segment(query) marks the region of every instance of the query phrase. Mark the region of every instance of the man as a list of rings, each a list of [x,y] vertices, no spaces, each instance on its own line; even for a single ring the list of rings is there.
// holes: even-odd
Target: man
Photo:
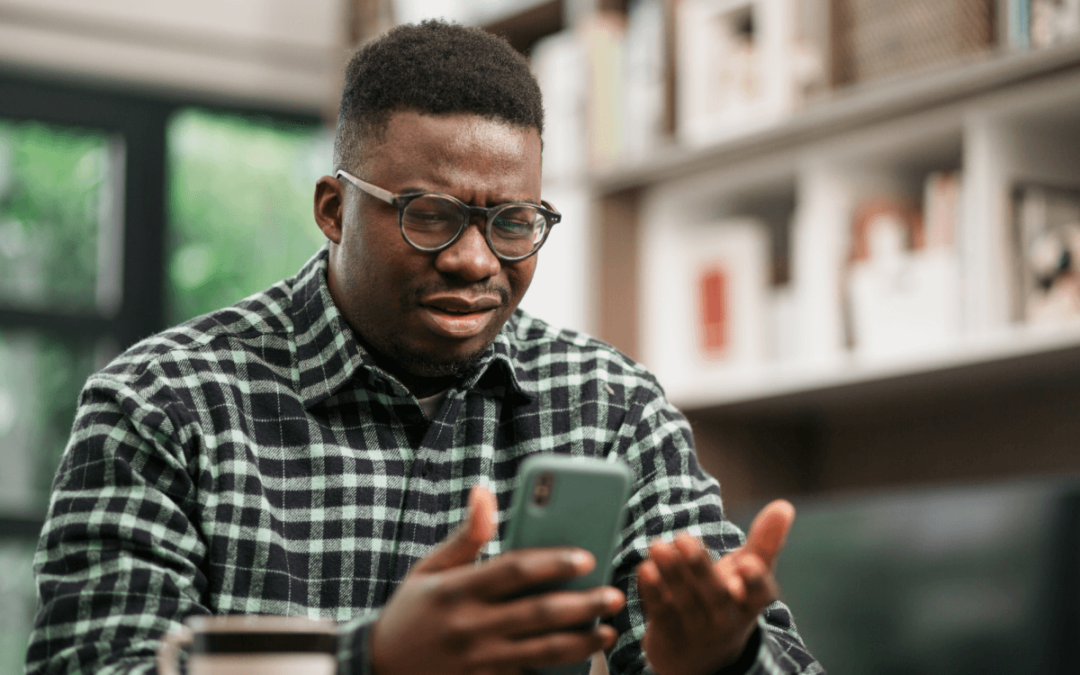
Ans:
[[[397,29],[360,50],[349,66],[335,149],[336,174],[317,181],[314,217],[330,243],[295,276],[226,310],[207,315],[141,343],[89,380],[58,477],[36,564],[42,603],[28,655],[29,672],[149,672],[158,637],[188,617],[212,612],[320,616],[342,621],[340,670],[355,673],[519,673],[523,668],[576,661],[605,648],[612,671],[688,675],[728,672],[821,672],[798,639],[786,608],[776,602],[771,568],[794,514],[783,501],[766,507],[741,548],[741,534],[722,517],[718,485],[695,464],[689,428],[647,372],[609,347],[574,333],[557,331],[515,309],[532,280],[537,251],[560,216],[541,196],[541,96],[525,62],[503,42],[478,30],[431,22]],[[517,597],[524,588],[586,572],[596,563],[582,550],[550,549],[501,553],[496,519],[509,505],[517,463],[537,451],[615,458],[629,463],[636,479],[615,564],[614,587]]]

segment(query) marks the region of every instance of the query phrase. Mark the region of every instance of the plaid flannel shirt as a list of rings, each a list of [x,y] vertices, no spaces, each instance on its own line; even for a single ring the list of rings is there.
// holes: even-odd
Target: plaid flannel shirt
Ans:
[[[158,638],[192,615],[246,613],[325,617],[341,622],[340,673],[365,673],[367,629],[405,574],[462,520],[470,487],[484,481],[498,498],[502,536],[518,464],[527,454],[544,453],[621,458],[633,468],[636,479],[615,563],[615,585],[627,594],[626,608],[611,620],[620,636],[608,659],[612,673],[639,673],[646,668],[639,642],[646,624],[632,575],[652,538],[687,529],[720,554],[742,544],[742,534],[723,517],[718,484],[697,467],[688,423],[668,404],[653,376],[609,346],[568,331],[557,331],[519,311],[508,321],[471,376],[448,392],[435,419],[429,421],[411,392],[372,363],[339,313],[327,289],[325,247],[297,275],[229,308],[190,321],[137,344],[86,383],[72,434],[54,484],[50,508],[35,561],[41,603],[27,657],[28,673],[151,673]],[[800,641],[786,607],[776,602],[763,616],[760,646],[750,660],[753,673],[821,672]],[[498,555],[501,541],[495,539],[484,554]]]

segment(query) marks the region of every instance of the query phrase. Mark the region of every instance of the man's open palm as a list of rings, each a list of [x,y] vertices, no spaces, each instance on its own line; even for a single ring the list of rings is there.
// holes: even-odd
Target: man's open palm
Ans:
[[[778,499],[766,506],[758,515],[750,527],[745,545],[713,563],[699,540],[684,534],[671,543],[655,542],[650,545],[650,558],[638,566],[638,586],[648,619],[643,644],[646,657],[658,675],[707,675],[738,659],[755,628],[758,616],[777,597],[777,586],[773,575],[776,559],[794,519],[794,506]]]

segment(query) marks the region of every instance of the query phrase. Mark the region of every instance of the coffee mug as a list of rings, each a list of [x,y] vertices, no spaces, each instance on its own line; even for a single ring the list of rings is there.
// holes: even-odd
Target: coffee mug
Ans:
[[[163,637],[157,651],[157,675],[179,675],[177,660],[181,651],[185,649],[189,652],[187,675],[334,675],[337,668],[337,625],[329,620],[315,620],[299,617],[252,615],[192,616],[183,627]]]

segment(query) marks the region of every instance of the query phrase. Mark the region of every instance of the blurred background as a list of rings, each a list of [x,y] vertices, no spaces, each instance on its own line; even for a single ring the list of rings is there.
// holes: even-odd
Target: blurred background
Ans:
[[[542,252],[525,308],[552,323],[598,336],[645,363],[692,422],[702,466],[720,479],[731,517],[743,523],[767,499],[785,495],[802,513],[780,572],[807,643],[833,673],[1071,672],[1064,650],[1080,633],[1075,476],[1080,460],[1080,0],[259,0],[145,0],[0,0],[0,464],[0,675],[19,672],[35,602],[30,565],[52,480],[85,378],[141,337],[243,298],[293,273],[322,245],[310,213],[315,179],[331,171],[331,145],[342,68],[353,48],[395,24],[439,16],[500,33],[530,59],[546,97],[544,196],[565,214]]]

